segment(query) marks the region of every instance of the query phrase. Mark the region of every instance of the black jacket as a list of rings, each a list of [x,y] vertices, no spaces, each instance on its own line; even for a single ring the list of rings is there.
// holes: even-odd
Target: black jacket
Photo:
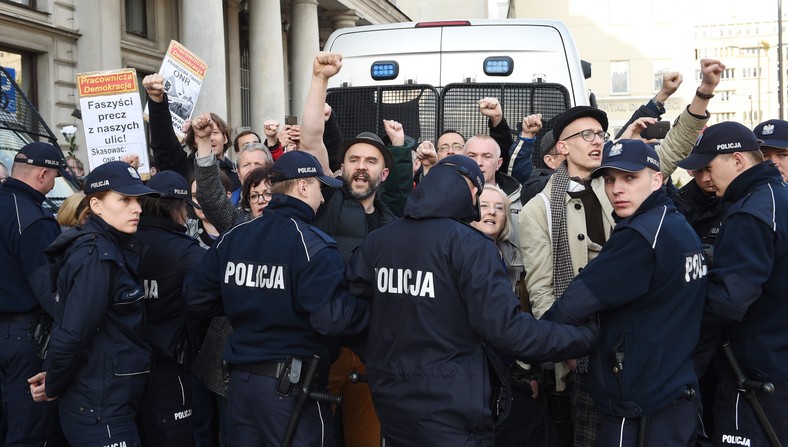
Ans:
[[[44,367],[46,372],[46,394],[51,397],[57,396],[61,413],[67,412],[89,424],[118,417],[135,417],[151,366],[151,352],[143,337],[143,285],[135,272],[143,245],[132,236],[118,232],[96,216],[90,216],[84,228],[77,227],[62,234],[45,252],[56,280],[57,293],[54,326]]]
[[[677,191],[671,188],[667,190],[677,209],[687,220],[696,232],[704,245],[712,246],[717,235],[724,215],[729,205],[712,194],[707,193],[701,189],[693,179]]]
[[[362,331],[368,320],[368,308],[366,303],[347,294],[344,278],[344,264],[333,240],[324,233],[311,225],[315,213],[306,203],[287,195],[275,194],[261,217],[236,226],[224,233],[207,252],[203,260],[194,267],[187,277],[184,290],[189,308],[200,315],[211,316],[222,307],[234,329],[225,349],[225,359],[232,365],[285,360],[289,356],[308,357],[317,354],[329,365],[333,360],[332,344],[325,336]]]
[[[177,172],[188,180],[194,177],[194,166],[195,150],[187,155],[179,141],[172,127],[172,119],[168,104],[168,98],[165,93],[163,101],[159,103],[148,99],[150,134],[150,147],[159,171],[170,170]],[[232,186],[232,191],[240,189],[241,185],[237,173],[236,166],[226,156],[219,160],[220,169],[227,174]]]
[[[618,220],[614,230],[599,255],[576,276],[564,293],[541,318],[566,323],[577,323],[597,313],[603,332],[600,347],[590,357],[590,391],[597,407],[606,414],[618,417],[638,417],[653,414],[685,395],[688,389],[699,390],[692,354],[698,340],[707,281],[707,269],[699,239],[661,188],[649,196],[632,216]],[[621,364],[618,374],[613,368]]]
[[[176,360],[176,349],[186,338],[186,304],[182,294],[183,285],[187,272],[200,261],[205,252],[196,241],[185,234],[186,228],[169,220],[142,214],[136,237],[147,246],[140,262],[138,271],[143,280],[145,291],[145,340],[150,344],[158,364],[173,364]],[[186,351],[183,345],[181,351]]]
[[[48,286],[38,289],[37,285],[48,285],[46,263],[43,253],[44,249],[60,234],[60,229],[53,215],[41,205],[45,199],[44,195],[19,180],[9,177],[0,189],[0,209],[4,210],[0,223],[0,313],[21,313],[41,310],[36,294],[42,294],[41,298],[50,313],[52,304]]]
[[[535,320],[528,314],[522,313],[497,249],[489,238],[467,224],[478,215],[465,179],[452,168],[438,163],[408,197],[404,217],[371,233],[354,253],[348,267],[347,275],[352,293],[373,299],[366,363],[369,383],[386,436],[395,445],[424,445],[439,446],[462,445],[476,433],[493,430],[492,388],[487,357],[496,360],[490,349],[535,362],[572,358],[589,352],[596,338],[590,329]]]
[[[360,202],[351,196],[344,186],[335,190],[324,191],[324,197],[328,191],[330,195],[319,209],[314,225],[321,230],[329,235],[335,240],[344,261],[348,261],[353,250],[360,245],[369,232],[377,228],[369,228],[364,207]],[[380,226],[386,225],[397,218],[382,201],[378,196],[374,201],[375,208],[380,215]]]

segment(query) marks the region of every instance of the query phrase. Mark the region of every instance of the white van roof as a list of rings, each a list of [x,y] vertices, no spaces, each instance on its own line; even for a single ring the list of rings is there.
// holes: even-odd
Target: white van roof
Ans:
[[[400,85],[411,83],[431,85],[439,89],[448,84],[469,82],[478,83],[521,83],[544,82],[564,85],[570,93],[571,105],[587,104],[582,67],[574,42],[568,29],[562,22],[553,20],[508,19],[502,20],[474,19],[457,21],[411,22],[338,29],[329,37],[324,50],[343,54],[343,67],[339,74],[330,79],[329,87],[347,86]],[[483,71],[484,60],[489,57],[510,57],[513,63],[512,72],[509,76],[490,76]],[[390,80],[373,80],[371,74],[372,64],[381,61],[394,61],[398,64],[399,76]]]

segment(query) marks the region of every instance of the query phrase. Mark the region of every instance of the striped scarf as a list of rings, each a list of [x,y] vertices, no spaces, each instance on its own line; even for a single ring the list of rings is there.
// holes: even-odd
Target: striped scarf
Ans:
[[[567,168],[567,164],[565,160],[556,170],[553,176],[553,184],[550,197],[550,202],[552,225],[553,271],[553,295],[556,300],[560,298],[574,277],[571,255],[569,250],[568,233],[566,219],[566,196],[570,180]],[[577,358],[577,373],[588,373],[588,357]]]

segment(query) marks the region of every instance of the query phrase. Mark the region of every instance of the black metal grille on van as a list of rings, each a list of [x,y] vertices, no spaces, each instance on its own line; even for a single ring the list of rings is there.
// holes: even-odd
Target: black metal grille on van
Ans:
[[[0,91],[0,148],[7,149],[18,149],[31,141],[36,141],[43,137],[57,147],[57,139],[36,110],[18,87],[15,81],[6,70],[0,68],[0,83],[2,87]]]
[[[429,140],[433,143],[443,130],[450,129],[458,131],[467,138],[480,133],[488,133],[486,119],[479,113],[478,100],[485,97],[494,97],[500,100],[504,114],[514,133],[523,117],[531,114],[543,113],[543,128],[537,136],[537,149],[543,134],[551,130],[555,117],[571,106],[569,91],[562,84],[540,83],[503,84],[457,83],[447,85],[439,94],[433,86],[419,84],[371,87],[341,87],[328,89],[327,100],[337,115],[343,138],[350,138],[362,132],[373,132],[381,136],[385,135],[382,124],[382,119],[392,119],[402,123],[406,134],[420,141]],[[544,163],[536,150],[533,158],[534,166],[541,167]]]
[[[327,101],[333,109],[338,119],[343,138],[352,138],[362,132],[372,132],[384,138],[385,132],[382,122],[384,119],[397,121],[402,124],[406,134],[418,141],[435,140],[439,120],[438,111],[439,96],[436,89],[428,85],[411,84],[395,86],[336,88],[329,89],[327,93]]]
[[[538,113],[542,113],[543,129],[537,134],[536,149],[540,145],[542,135],[552,130],[555,117],[571,107],[569,92],[563,85],[546,83],[498,84],[488,84],[458,83],[447,85],[441,93],[442,114],[441,129],[452,129],[459,132],[467,138],[477,134],[488,134],[487,119],[479,113],[478,100],[487,97],[494,97],[499,99],[506,119],[513,132],[517,132],[518,127],[523,117]],[[543,167],[543,160],[535,150],[532,159],[535,167]]]

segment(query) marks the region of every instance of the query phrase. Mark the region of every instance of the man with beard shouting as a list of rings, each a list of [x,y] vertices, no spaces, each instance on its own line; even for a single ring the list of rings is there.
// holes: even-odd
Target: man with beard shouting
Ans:
[[[406,198],[412,188],[412,151],[405,143],[405,135],[401,124],[395,121],[383,120],[384,128],[391,142],[388,146],[374,133],[364,132],[341,143],[337,155],[341,163],[340,172],[344,185],[340,188],[323,188],[324,202],[317,211],[314,225],[336,240],[340,252],[346,263],[354,249],[360,245],[369,233],[396,219],[395,210],[401,211]],[[364,364],[348,347],[342,347],[338,358],[332,365],[328,386],[330,392],[343,395],[342,418],[345,447],[376,446],[380,441],[380,428],[366,383],[350,383],[348,377],[351,372],[365,373]],[[334,53],[321,52],[317,54],[313,66],[313,76],[304,108],[303,123],[301,129],[301,150],[310,152],[319,159],[325,172],[329,172],[328,155],[323,140],[325,122],[324,109],[328,79],[338,73],[342,64],[342,55]],[[353,343],[346,339],[343,344]]]

